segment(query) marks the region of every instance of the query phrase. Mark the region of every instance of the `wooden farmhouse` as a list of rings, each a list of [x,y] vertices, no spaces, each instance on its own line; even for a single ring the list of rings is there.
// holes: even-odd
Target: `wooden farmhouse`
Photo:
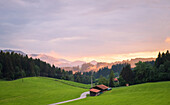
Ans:
[[[90,91],[90,96],[97,96],[104,92],[109,90],[109,87],[108,87],[104,85],[96,85],[96,86],[91,88]]]
[[[96,85],[96,86],[92,88],[96,89],[101,90],[101,92],[107,91],[109,87],[108,87],[104,85]]]
[[[91,90],[90,88],[90,96],[98,96],[99,95],[101,91],[97,89],[92,88]]]

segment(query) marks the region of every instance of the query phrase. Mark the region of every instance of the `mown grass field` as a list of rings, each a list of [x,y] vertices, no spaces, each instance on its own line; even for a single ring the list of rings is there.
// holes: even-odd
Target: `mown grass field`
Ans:
[[[54,103],[71,99],[78,98],[82,92],[88,91],[88,89],[84,89],[82,88],[76,87],[69,85],[56,81],[56,79],[43,77],[31,77],[29,78],[24,78],[24,82],[22,82],[22,79],[20,79],[12,81],[0,81],[0,105],[45,105]],[[73,84],[76,85],[81,85],[83,84],[77,83]],[[75,82],[70,82],[70,84],[74,83]],[[67,82],[69,82],[68,80]]]
[[[113,90],[111,91],[106,92],[99,96],[95,97],[87,97],[86,99],[78,100],[73,102],[62,104],[65,105],[170,105],[170,81],[168,82],[162,82],[148,83],[131,86],[127,87],[113,88]]]
[[[66,84],[69,85],[82,88],[86,89],[90,89],[91,88],[91,84],[84,84],[76,82],[63,80],[59,79],[55,79],[58,81]]]

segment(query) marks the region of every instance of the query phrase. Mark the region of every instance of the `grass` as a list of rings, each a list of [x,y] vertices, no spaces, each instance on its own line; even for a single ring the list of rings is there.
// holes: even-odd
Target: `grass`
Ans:
[[[76,87],[87,89],[90,89],[91,88],[91,84],[84,84],[76,82],[63,80],[59,79],[56,80],[65,84],[70,85]]]
[[[60,82],[56,81],[56,79],[43,77],[30,77],[28,78],[24,78],[24,82],[22,82],[22,79],[20,79],[12,81],[4,81],[0,80],[0,105],[45,105],[54,103],[71,99],[78,98],[82,92],[88,91],[88,89],[85,89],[68,85]],[[76,83],[73,85],[80,85],[80,83],[76,84]],[[63,79],[62,81],[64,81]],[[69,82],[68,80],[67,82]],[[71,83],[73,83],[72,81]]]
[[[80,94],[86,91],[88,91],[88,89],[84,89],[84,88],[88,88],[91,86],[79,83],[68,81],[55,79],[51,78],[41,77],[31,77],[29,78],[24,78],[24,82],[20,79],[12,81],[8,81],[0,80],[0,105],[45,105],[63,101],[76,98],[80,96]],[[113,90],[111,91],[106,92],[99,96],[95,97],[90,97],[90,96],[85,99],[75,101],[63,104],[64,105],[170,105],[170,81],[165,82],[147,83],[127,87],[113,88]]]
[[[87,97],[86,99],[78,100],[73,102],[62,104],[65,105],[170,105],[170,81],[166,82],[164,82],[148,83],[131,86],[127,87],[113,88],[113,90],[111,91],[106,92],[99,96],[93,97]]]

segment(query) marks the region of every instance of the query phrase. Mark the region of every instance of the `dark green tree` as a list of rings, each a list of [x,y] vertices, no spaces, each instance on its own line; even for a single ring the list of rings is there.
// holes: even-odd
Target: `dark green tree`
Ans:
[[[114,73],[112,69],[109,76],[109,85],[110,87],[114,87]]]
[[[170,61],[170,55],[169,50],[167,50],[166,55],[166,60],[169,61]]]
[[[23,78],[26,76],[25,72],[22,68],[21,70],[22,82],[24,82]]]
[[[0,78],[2,78],[2,64],[0,62]]]
[[[148,82],[152,80],[154,80],[156,72],[155,71],[154,69],[153,71],[153,66],[151,64],[144,62],[138,61],[140,62],[136,63],[136,67],[134,68],[135,78],[135,83],[139,83]]]
[[[104,77],[101,75],[98,81],[98,84],[103,84],[108,86],[108,80]]]
[[[122,76],[119,76],[118,81],[119,79],[119,85],[121,86],[125,86],[126,85],[126,81],[124,80]]]
[[[36,76],[35,71],[33,70],[35,70],[33,61],[31,60],[29,63],[29,76],[32,76],[30,77],[35,76]]]
[[[123,69],[120,75],[121,77],[122,75],[122,78],[127,82],[125,83],[133,84],[134,79],[134,75],[131,69],[131,68],[130,64],[128,64],[124,67],[123,68]]]
[[[161,63],[162,65],[162,56],[160,52],[159,53],[157,59],[156,57],[155,65],[158,69]]]
[[[40,76],[40,69],[38,65],[35,65],[34,68],[35,74],[36,76]]]

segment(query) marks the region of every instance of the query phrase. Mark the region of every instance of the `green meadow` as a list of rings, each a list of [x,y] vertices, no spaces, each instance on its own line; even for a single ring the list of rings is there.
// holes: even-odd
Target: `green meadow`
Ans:
[[[20,79],[12,81],[5,81],[1,80],[0,83],[0,105],[45,105],[54,103],[71,99],[78,98],[82,92],[88,91],[88,89],[84,89],[82,88],[76,87],[62,83],[58,81],[56,81],[56,79],[44,77],[30,77],[28,78],[24,78],[22,83],[22,79]],[[78,83],[74,83],[74,85],[81,85],[86,86],[86,85]],[[71,84],[73,84],[73,82],[68,83]],[[66,81],[67,83],[70,81]]]
[[[24,78],[22,83],[22,79],[20,79],[12,81],[5,81],[1,80],[0,83],[0,105],[46,105],[54,103],[68,100],[76,98],[78,98],[82,92],[88,91],[88,89],[84,89],[90,87],[90,85],[83,84],[74,82],[56,79],[44,77],[30,77],[28,78]],[[88,96],[86,99],[83,99],[63,104],[64,105],[170,105],[170,81],[166,81],[168,82],[163,82],[147,83],[125,87],[114,88],[110,91],[108,91],[104,93],[99,96],[93,97]]]
[[[62,82],[62,83],[76,87],[87,89],[91,88],[91,84],[84,84],[76,82],[63,80],[59,79],[55,79],[59,81],[57,82]]]
[[[162,82],[148,83],[131,86],[127,87],[113,88],[112,91],[109,91],[104,93],[99,96],[93,97],[88,97],[85,99],[80,100],[68,103],[62,104],[65,105],[170,105],[170,81],[166,82]]]

